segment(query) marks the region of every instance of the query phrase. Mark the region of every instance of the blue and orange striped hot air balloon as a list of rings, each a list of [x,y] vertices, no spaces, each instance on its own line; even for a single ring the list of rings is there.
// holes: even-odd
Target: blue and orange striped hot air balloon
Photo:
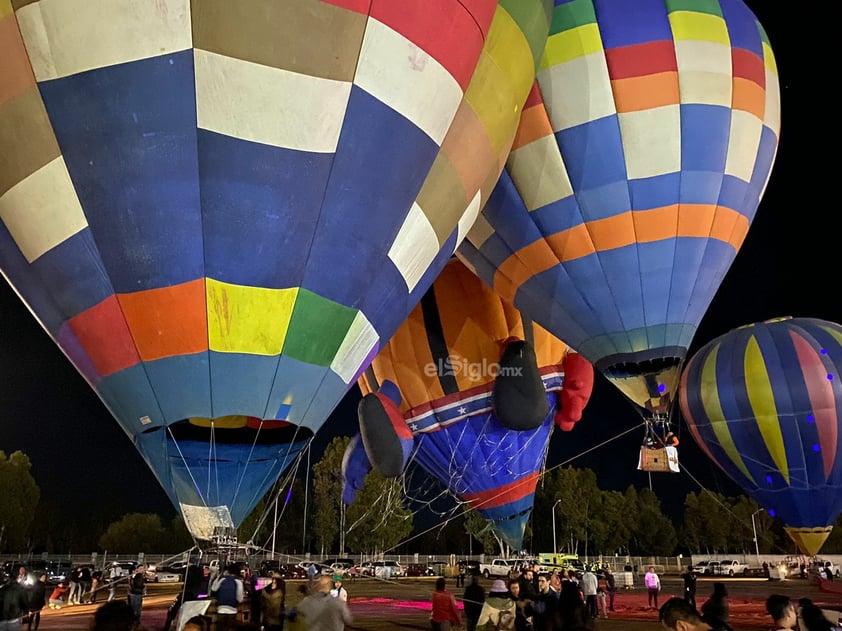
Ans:
[[[702,347],[687,364],[681,379],[680,406],[692,434],[707,455],[746,492],[786,525],[786,530],[804,554],[816,555],[842,510],[842,333],[840,324],[812,318],[781,318],[735,329]]]
[[[577,349],[640,409],[645,418],[668,418],[675,400],[681,367],[700,321],[744,240],[770,175],[778,143],[780,98],[776,65],[767,35],[742,0],[556,0],[550,37],[507,166],[497,187],[457,253],[491,286],[528,316]]]
[[[500,2],[496,0],[250,0],[0,0],[0,271],[115,416],[182,513],[220,508],[238,525],[319,427],[447,263],[496,182],[511,144],[549,28],[551,0]],[[290,422],[292,429],[272,426],[277,419]]]

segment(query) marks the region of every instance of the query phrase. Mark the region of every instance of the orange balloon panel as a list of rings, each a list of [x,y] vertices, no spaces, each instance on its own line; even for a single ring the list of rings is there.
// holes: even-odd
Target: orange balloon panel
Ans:
[[[403,412],[457,393],[478,394],[489,391],[498,372],[498,361],[506,341],[512,337],[530,340],[534,347],[542,375],[562,372],[561,363],[569,349],[565,343],[530,321],[525,324],[519,311],[489,288],[460,261],[452,259],[419,304],[373,361],[370,369],[358,382],[364,395],[377,390],[377,385],[388,379],[398,385],[402,396],[400,408]],[[370,382],[372,371],[377,383]]]

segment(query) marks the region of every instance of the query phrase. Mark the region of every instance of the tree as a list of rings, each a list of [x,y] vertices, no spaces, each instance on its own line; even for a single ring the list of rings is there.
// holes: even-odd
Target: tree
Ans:
[[[313,466],[313,498],[315,518],[310,522],[312,526],[311,531],[315,535],[318,548],[323,553],[327,550],[332,548],[339,535],[343,480],[342,471],[342,462],[345,450],[350,442],[350,437],[339,436],[334,438],[327,447],[320,461]]]
[[[676,548],[677,540],[675,528],[671,521],[662,512],[659,500],[653,491],[643,488],[637,495],[637,526],[634,532],[632,554],[659,555],[664,556],[673,554]]]
[[[120,554],[143,552],[153,552],[168,549],[170,546],[168,534],[162,523],[161,518],[155,514],[146,514],[134,513],[126,515],[120,520],[109,525],[105,533],[100,537],[99,544],[103,550]]]
[[[633,510],[634,506],[630,506],[625,495],[617,491],[603,491],[600,496],[600,504],[597,508],[596,523],[592,525],[592,540],[595,551],[605,555],[610,555],[622,550],[627,550],[632,536],[634,526],[637,522],[628,517]]]
[[[729,534],[732,519],[727,508],[727,499],[720,494],[708,491],[703,491],[698,494],[690,493],[685,497],[685,504],[684,525],[682,531],[683,543],[690,547],[691,552],[702,552],[711,553],[727,550]]]
[[[394,549],[413,529],[412,513],[403,504],[403,487],[400,479],[388,479],[373,470],[366,477],[363,484],[354,501],[346,510],[346,545],[356,553],[370,554],[379,553]]]
[[[562,535],[559,542],[569,542],[569,553],[578,553],[581,542],[584,554],[588,554],[588,544],[591,525],[596,522],[596,510],[600,502],[600,490],[597,485],[595,473],[589,469],[580,470],[570,467],[563,467],[552,472],[548,488],[553,492],[554,502],[558,501],[557,512],[558,530]]]
[[[20,451],[15,451],[7,458],[5,452],[0,451],[0,550],[11,550],[18,551],[30,548],[30,531],[35,515],[35,511],[40,499],[40,490],[31,474],[31,463],[27,455]]]
[[[491,523],[482,516],[478,511],[466,506],[464,512],[465,520],[464,524],[466,532],[480,543],[485,554],[491,554],[495,549],[499,550],[501,555],[506,556],[503,543],[494,533]]]

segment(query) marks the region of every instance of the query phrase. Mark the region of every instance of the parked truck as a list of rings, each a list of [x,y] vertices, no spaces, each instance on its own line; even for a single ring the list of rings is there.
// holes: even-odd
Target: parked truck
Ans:
[[[494,559],[489,563],[481,563],[479,569],[483,577],[487,579],[491,577],[508,578],[510,574],[514,569],[513,562],[505,559]]]

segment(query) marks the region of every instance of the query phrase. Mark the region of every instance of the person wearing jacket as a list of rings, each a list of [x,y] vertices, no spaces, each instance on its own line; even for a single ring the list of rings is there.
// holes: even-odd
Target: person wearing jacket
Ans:
[[[138,565],[135,569],[129,581],[128,594],[128,602],[131,606],[135,616],[136,623],[140,623],[143,601],[146,592],[145,581],[145,575],[146,565]]]
[[[486,596],[484,588],[479,583],[479,577],[472,574],[470,584],[464,589],[463,600],[463,608],[466,621],[466,631],[475,631],[477,627],[477,622],[480,616]]]
[[[235,627],[239,604],[243,602],[245,595],[245,590],[243,582],[237,574],[234,567],[228,566],[223,571],[210,585],[211,594],[216,600],[218,621],[217,626],[220,631],[226,631]]]
[[[658,598],[661,586],[659,577],[655,571],[654,567],[650,566],[644,577],[644,583],[647,589],[648,595],[648,603],[649,607],[653,607],[658,610]]]
[[[343,631],[346,624],[352,624],[353,618],[346,602],[340,598],[333,597],[329,594],[334,584],[330,576],[321,576],[316,582],[313,591],[300,602],[297,609],[297,614],[302,616],[308,631]]]
[[[40,625],[41,611],[46,604],[47,596],[46,591],[47,587],[46,582],[47,578],[46,574],[41,574],[35,584],[30,588],[28,597],[29,601],[28,611],[29,615],[28,629],[37,631]]]
[[[16,580],[16,576],[11,575],[0,588],[0,631],[19,631],[21,619],[28,611],[29,607],[29,601],[26,589]]]
[[[482,607],[476,627],[478,631],[515,631],[516,603],[503,580],[497,579],[493,583],[488,595]]]
[[[436,580],[435,586],[435,590],[432,595],[431,627],[432,631],[449,631],[454,627],[461,626],[461,616],[454,597],[445,587],[445,580],[442,576]]]
[[[585,599],[588,612],[591,618],[598,618],[598,612],[597,596],[598,582],[596,576],[588,565],[583,574],[581,582],[582,593]]]

